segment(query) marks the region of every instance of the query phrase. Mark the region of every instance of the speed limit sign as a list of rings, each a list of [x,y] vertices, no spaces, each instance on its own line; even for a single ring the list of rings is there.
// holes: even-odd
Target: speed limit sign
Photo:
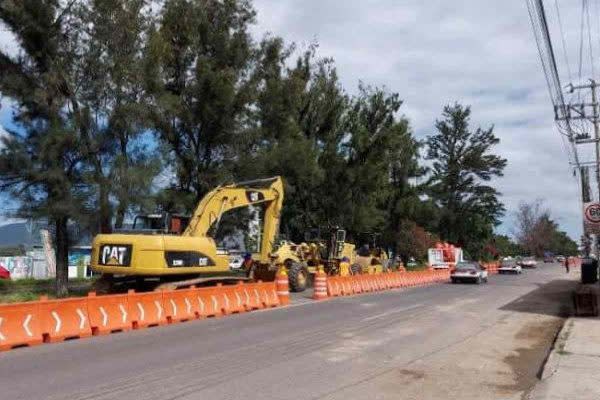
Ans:
[[[584,203],[584,207],[583,211],[584,217],[584,224],[586,233],[600,233],[600,203],[594,202],[592,203]]]

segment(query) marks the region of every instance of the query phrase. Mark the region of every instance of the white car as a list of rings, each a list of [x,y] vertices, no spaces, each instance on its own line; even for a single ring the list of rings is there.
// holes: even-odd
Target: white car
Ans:
[[[232,270],[239,270],[242,266],[244,259],[242,254],[230,254],[229,259],[229,268]]]
[[[534,257],[524,257],[520,262],[521,267],[526,268],[536,268],[537,266],[537,262]]]
[[[477,263],[475,262],[460,262],[456,264],[456,268],[452,271],[450,276],[452,283],[465,282],[474,282],[478,284],[483,282],[487,283],[488,279],[488,271]]]
[[[449,265],[445,263],[435,263],[430,266],[435,270],[445,270],[449,269]]]
[[[513,261],[502,261],[501,265],[498,269],[498,273],[501,274],[521,274],[522,272],[522,267],[515,262]]]

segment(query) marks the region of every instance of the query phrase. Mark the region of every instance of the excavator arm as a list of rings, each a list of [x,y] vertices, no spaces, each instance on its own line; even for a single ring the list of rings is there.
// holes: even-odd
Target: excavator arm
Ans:
[[[268,178],[236,183],[217,187],[206,195],[200,202],[196,208],[187,227],[182,236],[202,237],[207,235],[210,228],[216,223],[218,224],[223,214],[229,210],[256,205],[264,205],[265,210],[261,241],[260,256],[261,261],[267,261],[272,250],[279,227],[280,216],[283,203],[283,183],[281,177]]]

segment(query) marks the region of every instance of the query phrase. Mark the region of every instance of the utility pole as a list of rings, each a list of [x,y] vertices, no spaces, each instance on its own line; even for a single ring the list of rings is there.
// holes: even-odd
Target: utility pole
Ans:
[[[571,84],[568,86],[570,94],[576,91],[590,91],[591,98],[591,102],[571,103],[567,105],[555,106],[555,120],[569,123],[574,120],[581,120],[588,121],[593,127],[593,139],[587,131],[585,132],[568,137],[576,146],[594,144],[595,161],[579,162],[577,166],[580,170],[582,190],[582,197],[583,203],[591,202],[595,199],[600,202],[600,110],[598,102],[597,89],[600,84],[593,79],[590,79],[588,84],[574,85]],[[589,188],[589,180],[587,170],[590,167],[594,167],[596,179],[596,196],[591,194]],[[594,250],[597,256],[599,253],[598,244],[598,240],[595,240]],[[584,222],[584,238],[587,238],[586,228]],[[599,237],[598,232],[594,232],[594,236]],[[580,98],[586,98],[586,95]]]

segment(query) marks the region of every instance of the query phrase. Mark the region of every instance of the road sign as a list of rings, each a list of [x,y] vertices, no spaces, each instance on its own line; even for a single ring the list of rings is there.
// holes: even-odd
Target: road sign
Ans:
[[[600,203],[596,202],[583,203],[584,228],[586,234],[600,234]]]

